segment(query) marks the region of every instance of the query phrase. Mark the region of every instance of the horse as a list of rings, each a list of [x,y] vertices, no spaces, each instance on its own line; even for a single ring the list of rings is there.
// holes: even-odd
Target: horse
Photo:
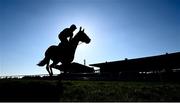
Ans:
[[[85,29],[81,30],[82,28],[81,26],[77,34],[69,41],[69,45],[65,47],[64,46],[66,45],[62,45],[62,43],[59,44],[59,46],[53,45],[51,46],[46,50],[44,59],[40,61],[37,65],[40,66],[45,66],[46,64],[46,69],[51,77],[53,74],[52,68],[54,68],[60,61],[61,63],[61,65],[69,65],[74,59],[75,52],[77,47],[79,43],[79,42],[83,42],[87,44],[89,44],[91,40],[84,31],[84,30]],[[49,64],[50,60],[54,61],[53,62],[49,67]],[[64,73],[66,73],[66,70],[64,70]]]

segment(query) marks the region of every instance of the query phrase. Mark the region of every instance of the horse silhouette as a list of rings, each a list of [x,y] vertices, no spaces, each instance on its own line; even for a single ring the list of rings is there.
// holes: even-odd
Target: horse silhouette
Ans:
[[[80,27],[79,31],[74,37],[70,42],[69,40],[69,44],[70,45],[66,46],[61,43],[60,42],[59,46],[53,45],[48,48],[45,53],[45,58],[36,65],[41,66],[45,66],[46,64],[46,69],[48,72],[51,77],[53,74],[52,68],[54,68],[60,61],[61,63],[61,65],[69,65],[74,59],[74,55],[77,47],[80,41],[83,42],[87,43],[86,44],[90,43],[91,39],[88,37],[84,31],[84,30],[85,29],[81,30],[82,28]],[[54,61],[53,62],[49,67],[49,64],[50,60]],[[64,73],[66,73],[66,70],[64,70]]]

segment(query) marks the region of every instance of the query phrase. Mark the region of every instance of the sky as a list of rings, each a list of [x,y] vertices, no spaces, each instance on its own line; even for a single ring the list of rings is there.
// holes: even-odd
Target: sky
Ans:
[[[56,45],[60,42],[57,35],[65,28],[69,27],[71,24],[75,24],[78,28],[73,34],[77,33],[80,26],[84,28],[87,35],[91,38],[91,42],[88,44],[83,44],[79,45],[76,51],[74,62],[83,64],[84,58],[87,65],[91,64],[111,61],[124,60],[124,58],[130,59],[156,55],[160,55],[166,53],[180,52],[180,0],[0,0],[0,75],[23,75],[48,74],[44,67],[38,67],[36,64],[44,58],[44,54],[47,48],[52,45]],[[56,74],[60,72],[54,70]]]

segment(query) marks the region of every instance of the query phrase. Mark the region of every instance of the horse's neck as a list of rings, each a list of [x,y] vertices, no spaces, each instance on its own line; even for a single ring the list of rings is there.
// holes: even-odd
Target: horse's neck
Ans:
[[[79,42],[78,38],[75,36],[70,42],[71,44],[73,49],[76,50],[77,46],[78,46]]]

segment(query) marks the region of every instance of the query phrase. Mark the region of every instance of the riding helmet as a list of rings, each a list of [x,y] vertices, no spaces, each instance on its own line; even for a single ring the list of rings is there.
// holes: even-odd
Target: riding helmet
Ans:
[[[77,27],[73,24],[69,27],[72,29],[77,29]]]

